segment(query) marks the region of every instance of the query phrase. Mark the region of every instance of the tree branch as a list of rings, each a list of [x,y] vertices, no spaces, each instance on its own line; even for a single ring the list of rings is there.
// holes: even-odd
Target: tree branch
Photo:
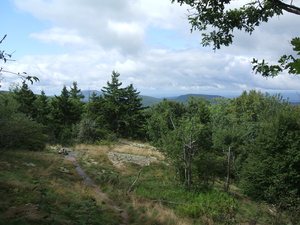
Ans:
[[[179,203],[170,201],[162,200],[151,200],[154,202],[166,203],[170,204],[181,205],[186,205],[186,203]]]
[[[272,0],[271,3],[272,1],[274,5],[277,6],[282,9],[290,13],[297,14],[295,15],[300,15],[300,8],[295,6],[296,5],[288,4],[287,4],[281,1],[277,0]]]
[[[7,34],[6,33],[0,42],[0,45],[2,43],[5,38],[6,38]]]
[[[132,192],[137,181],[139,180],[140,174],[143,168],[141,168],[138,173],[138,175],[136,179],[131,185],[127,192],[127,194],[131,193]]]

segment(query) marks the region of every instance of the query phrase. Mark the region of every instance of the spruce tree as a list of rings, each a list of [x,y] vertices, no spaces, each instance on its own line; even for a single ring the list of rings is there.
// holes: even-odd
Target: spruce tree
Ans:
[[[107,82],[107,86],[102,88],[102,92],[104,93],[105,115],[105,120],[108,126],[109,130],[121,137],[126,138],[137,138],[137,136],[141,136],[142,128],[144,125],[145,118],[143,114],[143,110],[145,109],[142,105],[142,100],[139,96],[139,92],[135,89],[134,89],[132,84],[124,88],[121,87],[122,83],[119,80],[120,73],[113,71],[111,78],[111,82]]]
[[[36,118],[35,120],[40,123],[44,125],[47,125],[49,122],[50,107],[48,101],[48,97],[46,96],[44,91],[42,90],[40,95],[38,95],[36,100],[34,103],[34,104],[36,111]]]
[[[79,101],[84,98],[84,96],[81,92],[81,89],[78,89],[77,82],[74,81],[73,84],[74,85],[70,87],[70,98],[72,99],[79,100]]]
[[[23,113],[32,118],[35,118],[36,116],[36,110],[34,106],[34,103],[36,99],[36,96],[28,86],[28,84],[24,81],[23,80],[22,85],[19,89],[18,86],[14,91],[14,97],[19,104],[19,110],[22,114]]]
[[[71,96],[70,98],[70,93],[67,89],[65,85],[61,92],[61,96],[56,96],[52,99],[51,104],[51,117],[53,130],[55,138],[57,138],[61,141],[63,141],[70,140],[71,136],[71,133],[72,125],[74,125],[80,121],[82,113],[82,104],[81,106],[77,104],[77,101],[72,101]]]
[[[105,106],[105,119],[107,123],[109,130],[110,130],[114,133],[118,134],[121,125],[122,117],[123,112],[124,112],[122,103],[123,89],[121,88],[122,82],[120,82],[118,78],[121,75],[117,72],[113,71],[111,77],[111,82],[107,82],[107,86],[105,87],[101,90],[104,94]]]

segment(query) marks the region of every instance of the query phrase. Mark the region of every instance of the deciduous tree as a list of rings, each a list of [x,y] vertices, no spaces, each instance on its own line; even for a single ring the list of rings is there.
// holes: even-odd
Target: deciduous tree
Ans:
[[[254,0],[244,1],[244,4],[240,7],[234,7],[235,2],[231,0],[223,0],[219,1],[215,0],[171,0],[172,3],[177,2],[181,4],[186,4],[190,6],[188,19],[192,27],[190,31],[199,30],[199,31],[212,30],[208,33],[203,33],[202,44],[205,46],[212,44],[214,50],[219,49],[223,46],[228,46],[233,43],[234,33],[235,30],[242,30],[251,35],[257,26],[264,22],[268,22],[271,17],[283,15],[283,11],[294,14],[300,15],[300,4],[295,1],[291,1],[287,4],[286,1],[274,0]],[[253,69],[256,73],[260,73],[264,76],[274,77],[284,70],[288,70],[289,73],[294,74],[300,74],[300,59],[290,55],[284,55],[278,60],[279,64],[277,65],[270,65],[263,60],[260,63],[257,59],[253,59],[254,68]],[[299,37],[295,37],[291,42],[295,50],[299,56],[300,42]]]

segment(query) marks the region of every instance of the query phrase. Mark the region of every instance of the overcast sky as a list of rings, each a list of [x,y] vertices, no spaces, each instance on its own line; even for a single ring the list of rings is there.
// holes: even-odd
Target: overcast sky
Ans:
[[[1,36],[8,35],[0,46],[0,50],[4,50],[8,53],[16,51],[12,56],[16,61],[5,63],[1,62],[1,68],[15,72],[26,72],[39,78],[41,81],[29,87],[37,94],[43,89],[48,95],[59,95],[64,85],[70,87],[75,80],[81,90],[100,90],[110,80],[113,69],[121,74],[120,79],[124,86],[131,83],[143,95],[148,95],[158,97],[165,97],[191,93],[198,94],[219,94],[227,97],[240,94],[245,90],[250,90],[254,89],[269,92],[292,93],[300,97],[300,76],[295,76],[284,74],[274,78],[264,78],[257,74],[252,73],[252,58],[264,59],[275,63],[282,54],[292,53],[292,47],[288,42],[294,37],[299,36],[299,29],[300,16],[289,14],[279,17],[275,17],[257,29],[251,36],[242,32],[237,32],[233,45],[214,52],[211,47],[201,47],[201,33],[197,31],[190,33],[191,26],[188,22],[186,7],[178,4],[171,4],[171,0],[2,0],[1,5]],[[2,74],[2,85],[1,90],[8,90],[11,83],[21,81],[11,74]]]

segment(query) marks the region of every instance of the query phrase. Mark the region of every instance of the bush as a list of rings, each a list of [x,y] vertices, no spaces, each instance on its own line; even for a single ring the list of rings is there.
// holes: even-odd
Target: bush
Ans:
[[[194,198],[192,203],[180,206],[179,210],[185,214],[190,216],[194,218],[199,218],[205,216],[211,219],[215,222],[219,222],[229,224],[234,221],[237,210],[237,204],[233,197],[226,193],[216,190],[211,190],[200,194]]]
[[[34,150],[41,150],[45,148],[47,137],[44,133],[44,126],[30,119],[25,115],[21,113],[14,113],[4,108],[0,108],[0,149],[13,149],[11,148]]]
[[[77,142],[82,143],[89,143],[87,144],[95,143],[100,140],[107,139],[108,137],[109,131],[104,128],[99,127],[99,125],[97,125],[96,121],[93,120],[88,118],[84,118],[86,119],[82,119],[79,124],[75,126],[74,133],[76,134],[76,138]]]

